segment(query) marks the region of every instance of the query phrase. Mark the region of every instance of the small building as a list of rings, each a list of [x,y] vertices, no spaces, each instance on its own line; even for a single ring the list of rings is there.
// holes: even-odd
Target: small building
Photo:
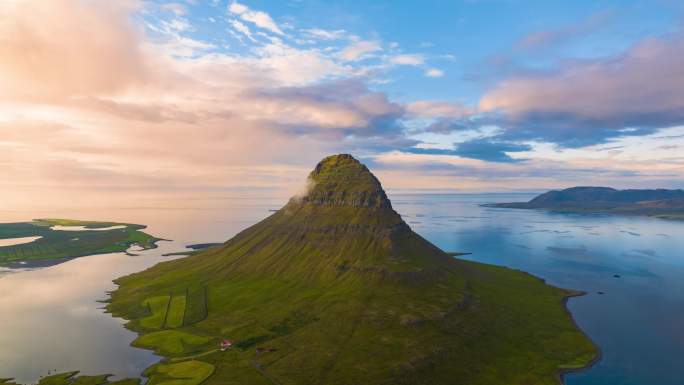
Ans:
[[[221,351],[224,351],[231,347],[233,345],[233,341],[228,339],[225,339],[221,341],[220,344]]]

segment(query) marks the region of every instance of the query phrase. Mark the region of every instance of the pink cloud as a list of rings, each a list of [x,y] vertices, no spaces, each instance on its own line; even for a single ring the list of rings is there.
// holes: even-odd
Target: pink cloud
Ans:
[[[624,129],[635,128],[635,133],[651,132],[657,129],[684,123],[684,77],[681,72],[684,67],[684,38],[680,35],[664,38],[653,38],[642,41],[620,56],[611,58],[568,63],[556,73],[513,77],[505,80],[484,95],[480,101],[479,107],[482,112],[499,112],[505,116],[501,123],[508,128],[510,137],[546,140],[560,144],[585,145],[603,141],[607,138],[628,134]]]
[[[48,1],[26,0],[9,3],[0,7],[0,99],[54,99],[91,94],[106,94],[120,91],[144,81],[147,69],[140,48],[140,31],[130,22],[129,15],[138,5],[133,1],[122,1],[101,3],[61,0]]]

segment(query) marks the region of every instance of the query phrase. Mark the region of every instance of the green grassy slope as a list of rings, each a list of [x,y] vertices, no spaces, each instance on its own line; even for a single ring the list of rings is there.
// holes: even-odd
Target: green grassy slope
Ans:
[[[32,222],[8,223],[0,224],[0,239],[40,236],[41,238],[33,242],[17,245],[0,247],[0,265],[11,263],[66,259],[89,255],[126,251],[132,244],[137,244],[144,248],[154,248],[158,239],[141,231],[146,226],[123,223],[82,221],[63,219],[39,219]],[[52,230],[51,227],[56,225],[67,226],[83,226],[87,229],[101,229],[116,226],[125,226],[125,228],[95,231],[88,230],[78,231],[72,231]]]
[[[173,373],[190,372],[184,365],[199,365],[183,378],[188,383],[202,379],[205,384],[507,384],[557,384],[559,369],[582,367],[596,356],[596,348],[575,326],[561,302],[569,292],[549,286],[526,273],[454,259],[409,229],[392,207],[376,178],[351,156],[339,155],[324,159],[310,175],[309,191],[263,221],[247,229],[223,245],[183,259],[165,262],[145,271],[116,280],[121,287],[113,293],[108,310],[131,321],[127,326],[143,334],[135,343],[165,355],[170,360],[149,370],[153,383],[176,381]],[[168,314],[169,298],[182,298],[174,303],[172,326],[166,313],[162,324],[161,298],[166,300],[163,311]],[[217,348],[221,339],[235,340],[234,347],[223,352]],[[183,323],[179,324],[181,302],[185,303]]]

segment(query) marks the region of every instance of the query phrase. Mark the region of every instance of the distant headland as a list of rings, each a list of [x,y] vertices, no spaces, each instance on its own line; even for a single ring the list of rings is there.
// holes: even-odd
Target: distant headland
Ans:
[[[650,216],[668,219],[675,219],[684,220],[684,190],[650,189],[633,189],[619,190],[607,187],[574,187],[562,190],[555,190],[544,193],[527,202],[519,202],[487,204],[488,207],[532,209],[544,209],[556,211],[571,212],[607,213]]]

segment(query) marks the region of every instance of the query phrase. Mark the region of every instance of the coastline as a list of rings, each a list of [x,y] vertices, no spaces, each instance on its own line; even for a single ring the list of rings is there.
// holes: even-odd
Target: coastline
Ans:
[[[61,264],[75,259],[99,255],[115,253],[122,253],[131,256],[138,256],[138,254],[133,253],[129,250],[136,245],[142,249],[135,251],[143,251],[155,249],[159,247],[158,242],[169,241],[171,240],[151,236],[151,238],[147,244],[143,245],[136,242],[129,242],[127,245],[125,250],[119,251],[110,251],[94,252],[89,254],[77,255],[70,257],[66,257],[17,261],[6,262],[0,263],[0,267],[6,269],[11,272],[16,271],[45,268]]]
[[[562,299],[562,306],[571,319],[576,328],[582,332],[585,336],[594,346],[596,350],[596,353],[593,359],[584,366],[576,368],[562,368],[558,370],[557,378],[560,385],[566,385],[566,375],[575,373],[579,373],[587,371],[594,367],[597,363],[601,361],[603,357],[603,353],[601,348],[589,335],[585,330],[580,327],[571,311],[570,310],[567,305],[570,299],[587,295],[588,292],[571,290],[566,289],[569,293]]]
[[[608,210],[575,208],[549,207],[524,207],[525,202],[515,202],[511,203],[486,203],[479,206],[489,208],[509,209],[532,210],[555,213],[566,214],[604,215],[614,215],[628,217],[641,217],[680,222],[684,220],[684,215],[682,212],[668,213],[645,213],[636,211]]]
[[[575,368],[558,368],[556,375],[559,385],[566,385],[565,376],[569,374],[578,373],[590,370],[599,362],[603,359],[603,353],[601,347],[596,343],[586,331],[580,327],[571,311],[569,309],[567,305],[570,299],[587,295],[588,293],[584,291],[564,288],[549,284],[546,279],[526,271],[501,265],[492,265],[504,268],[517,271],[539,280],[546,285],[558,288],[565,291],[567,294],[562,298],[561,303],[564,310],[571,320],[576,329],[580,331],[591,343],[594,347],[596,352],[593,358],[584,366]]]
[[[0,246],[0,267],[11,269],[35,268],[46,267],[65,262],[79,257],[117,252],[122,252],[134,256],[134,252],[158,248],[157,242],[164,240],[144,232],[148,225],[127,223],[87,221],[67,219],[34,219],[29,222],[20,222],[0,223],[1,232],[13,236],[7,239],[34,238],[31,242],[27,242]],[[137,246],[138,250],[132,250],[133,246]],[[95,235],[95,231],[102,234]]]

